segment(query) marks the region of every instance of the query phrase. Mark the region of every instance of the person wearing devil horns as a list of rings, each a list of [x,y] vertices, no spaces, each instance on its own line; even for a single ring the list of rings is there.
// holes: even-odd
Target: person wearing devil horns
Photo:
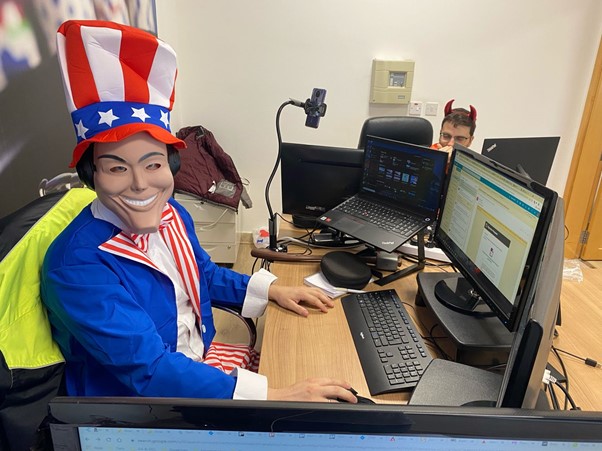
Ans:
[[[58,29],[57,46],[67,102],[77,136],[72,162],[83,182],[97,193],[97,198],[81,212],[50,246],[44,261],[41,278],[41,294],[48,311],[54,338],[65,356],[65,386],[69,396],[133,396],[324,401],[339,399],[356,403],[348,382],[327,378],[307,379],[287,388],[270,388],[266,377],[251,371],[257,367],[257,353],[249,347],[216,343],[211,304],[242,306],[243,316],[252,317],[262,315],[269,299],[303,317],[311,314],[303,304],[317,312],[327,312],[334,303],[317,288],[278,286],[274,276],[264,269],[250,276],[215,265],[197,241],[192,217],[171,197],[174,187],[173,174],[179,169],[179,152],[186,144],[172,135],[169,125],[176,75],[176,55],[171,47],[152,35],[132,27],[101,21],[67,21]]]
[[[444,112],[445,115],[441,125],[441,129],[439,135],[439,141],[431,146],[434,149],[446,151],[451,155],[454,143],[457,143],[465,147],[469,147],[474,139],[474,132],[476,128],[476,124],[477,112],[474,106],[470,105],[470,111],[463,108],[453,108],[454,98],[445,105]]]

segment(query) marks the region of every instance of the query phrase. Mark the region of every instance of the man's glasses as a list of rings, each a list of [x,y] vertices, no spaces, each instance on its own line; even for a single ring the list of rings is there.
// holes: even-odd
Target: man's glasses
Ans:
[[[462,144],[468,141],[470,137],[460,136],[453,136],[447,133],[440,133],[440,137],[443,141],[447,142],[451,140],[453,138],[456,143]]]

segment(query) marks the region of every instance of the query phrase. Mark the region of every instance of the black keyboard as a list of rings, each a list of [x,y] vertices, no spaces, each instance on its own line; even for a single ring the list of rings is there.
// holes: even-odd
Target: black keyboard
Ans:
[[[383,229],[396,233],[404,235],[410,231],[415,230],[416,226],[421,225],[423,220],[409,214],[386,206],[373,203],[357,197],[353,197],[337,207],[336,209],[350,215],[363,219]]]
[[[394,290],[381,290],[379,291],[348,295],[342,298],[342,304],[354,341],[355,345],[371,395],[401,391],[414,388],[428,365],[432,360],[420,335],[415,329],[404,306]]]

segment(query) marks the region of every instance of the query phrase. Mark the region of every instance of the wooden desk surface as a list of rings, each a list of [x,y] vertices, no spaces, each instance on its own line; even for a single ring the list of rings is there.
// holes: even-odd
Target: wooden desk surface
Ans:
[[[336,299],[334,308],[326,314],[313,310],[308,318],[302,318],[271,303],[266,314],[261,360],[259,372],[268,376],[271,387],[283,387],[310,377],[334,377],[346,380],[363,396],[370,397],[368,389],[340,301]],[[581,356],[602,360],[602,336],[599,331],[602,318],[602,303],[598,292],[591,293],[586,304],[581,301],[583,287],[576,282],[564,282],[562,296],[562,325],[559,329],[559,336],[555,341],[554,346]],[[602,411],[602,369],[589,367],[577,359],[561,354],[569,375],[569,387],[571,396],[582,410]],[[278,276],[281,284],[296,285],[302,283],[303,277],[318,271],[318,263],[294,263],[274,262],[270,270]],[[413,306],[417,289],[416,275],[412,274],[383,287],[371,284],[366,288],[372,290],[394,288],[402,300]],[[407,403],[411,392],[400,393],[375,396],[371,397],[379,403]],[[412,307],[405,305],[415,325],[424,336],[427,332],[420,325],[420,320]],[[560,370],[558,359],[551,353],[550,362]],[[558,398],[563,401],[562,393],[557,389]],[[432,355],[436,355],[435,349],[429,346]]]
[[[266,317],[259,372],[268,376],[271,386],[282,387],[310,377],[332,377],[347,380],[362,396],[370,397],[369,391],[339,297],[335,302],[335,307],[325,314],[314,309],[308,318],[303,318],[281,308],[274,303],[270,303]],[[272,264],[271,271],[278,276],[282,284],[298,284],[305,276],[316,272],[319,268],[318,263],[286,263],[278,262]],[[413,305],[416,288],[415,277],[409,276],[383,288],[394,287],[401,298]],[[375,401],[387,403],[404,403],[408,401],[410,392],[374,396]],[[371,283],[367,289],[384,289]],[[408,307],[411,315],[412,309]]]

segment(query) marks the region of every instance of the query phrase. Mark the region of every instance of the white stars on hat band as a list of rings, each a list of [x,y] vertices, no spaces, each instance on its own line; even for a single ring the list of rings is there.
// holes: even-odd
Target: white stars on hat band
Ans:
[[[86,139],[90,139],[97,134],[123,125],[141,123],[156,125],[170,132],[170,112],[168,108],[162,106],[149,104],[128,102],[99,102],[76,110],[71,113],[72,118],[76,131],[78,143]]]
[[[133,108],[132,106],[132,113],[131,117],[140,119],[143,122],[145,122],[147,118],[150,118],[150,116],[146,114],[145,108]]]
[[[75,124],[78,141],[86,139],[86,133],[90,130],[84,126],[81,119],[80,120],[79,122]]]
[[[100,114],[100,119],[98,123],[99,125],[103,124],[107,124],[110,127],[112,127],[112,122],[120,118],[113,114],[113,110],[109,108],[109,110],[104,112],[102,111],[98,111],[99,116]]]

